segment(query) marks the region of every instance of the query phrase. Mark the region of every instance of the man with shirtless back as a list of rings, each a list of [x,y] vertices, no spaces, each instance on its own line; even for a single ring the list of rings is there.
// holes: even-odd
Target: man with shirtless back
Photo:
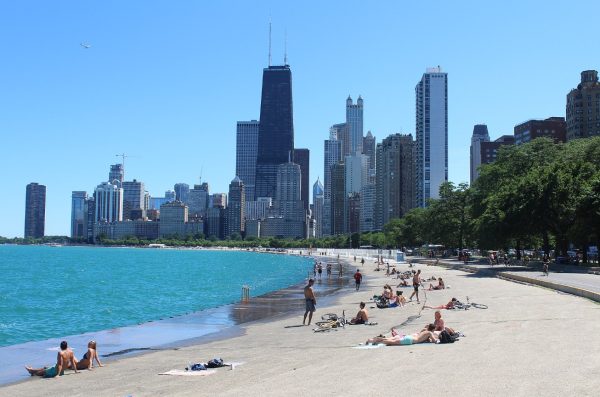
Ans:
[[[415,275],[413,277],[413,286],[414,290],[409,299],[412,301],[413,295],[414,297],[416,293],[417,303],[420,303],[418,291],[419,291],[419,287],[421,284],[421,277],[420,279],[421,270],[419,269]]]
[[[306,309],[303,320],[303,325],[305,325],[306,318],[309,313],[308,325],[310,325],[314,311],[316,310],[315,305],[316,307],[316,299],[312,287],[314,284],[314,280],[309,278],[308,285],[304,287],[305,305]]]
[[[57,362],[55,366],[35,369],[31,367],[25,367],[31,376],[41,376],[45,378],[52,378],[58,375],[62,376],[66,368],[70,367],[74,369],[75,373],[79,373],[76,368],[77,361],[74,356],[73,352],[68,346],[66,341],[62,341],[60,345],[60,350],[57,355]]]

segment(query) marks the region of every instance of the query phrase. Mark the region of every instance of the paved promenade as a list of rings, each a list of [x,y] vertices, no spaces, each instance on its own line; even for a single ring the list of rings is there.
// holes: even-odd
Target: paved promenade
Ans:
[[[549,276],[544,275],[541,270],[541,266],[535,263],[530,266],[509,266],[499,265],[491,266],[482,259],[470,261],[466,264],[455,259],[438,259],[437,264],[442,267],[464,270],[482,275],[494,276],[533,284],[585,297],[600,302],[600,268],[589,268],[565,265],[551,264]],[[412,259],[413,261],[430,264],[436,263],[435,259],[417,258]]]

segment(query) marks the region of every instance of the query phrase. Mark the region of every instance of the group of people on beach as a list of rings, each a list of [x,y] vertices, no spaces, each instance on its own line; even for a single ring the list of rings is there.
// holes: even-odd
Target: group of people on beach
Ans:
[[[409,345],[428,342],[435,343],[439,343],[441,332],[445,331],[453,335],[458,334],[455,330],[449,327],[446,327],[439,310],[434,313],[434,322],[429,324],[418,332],[410,334],[401,334],[393,327],[391,331],[391,336],[388,337],[381,335],[368,339],[366,344],[383,344],[391,346],[396,345]]]
[[[57,354],[57,360],[55,365],[39,368],[33,368],[29,366],[25,367],[31,376],[40,376],[46,378],[53,378],[64,375],[65,370],[70,369],[76,373],[80,370],[92,370],[94,359],[101,368],[103,365],[99,359],[96,342],[92,340],[88,342],[87,349],[81,360],[77,360],[71,348],[68,347],[67,341],[62,341],[60,344],[60,350]]]

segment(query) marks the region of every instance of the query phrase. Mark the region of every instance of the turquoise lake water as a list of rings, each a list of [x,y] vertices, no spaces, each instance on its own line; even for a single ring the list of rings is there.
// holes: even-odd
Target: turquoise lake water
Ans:
[[[81,247],[18,246],[0,245],[0,346],[5,346],[125,326],[220,306],[239,301],[243,284],[250,286],[252,297],[283,288],[303,281],[312,265],[310,258],[248,252],[191,250]]]

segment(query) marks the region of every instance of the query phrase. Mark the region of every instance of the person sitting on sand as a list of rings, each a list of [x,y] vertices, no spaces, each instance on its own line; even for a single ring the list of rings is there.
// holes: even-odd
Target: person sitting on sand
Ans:
[[[403,291],[396,291],[396,301],[397,301],[399,305],[404,306],[407,302],[406,296],[405,298],[403,295]]]
[[[445,289],[445,284],[441,277],[439,278],[438,279],[438,285],[434,286],[430,283],[429,289],[430,291],[435,290],[440,290]]]
[[[77,362],[77,370],[81,370],[85,369],[92,370],[94,358],[99,366],[101,367],[104,365],[100,361],[97,351],[97,347],[96,342],[92,340],[88,342],[87,348],[87,352],[83,356],[81,360]]]
[[[425,305],[423,308],[436,309],[453,309],[455,304],[459,301],[455,298],[452,298],[447,304],[434,307]]]
[[[389,284],[385,284],[384,287],[382,296],[386,299],[389,300],[394,298],[394,295],[391,287]]]
[[[432,332],[435,328],[434,324],[429,324],[426,330],[417,333],[405,335],[395,333],[392,329],[392,336],[388,337],[378,336],[367,340],[366,344],[377,344],[381,343],[389,346],[400,345],[409,345],[428,342],[437,343],[438,337]]]
[[[396,286],[399,287],[408,287],[407,279],[402,279],[402,281]]]
[[[368,322],[368,312],[366,308],[365,309],[366,304],[364,302],[360,302],[359,307],[361,308],[360,309],[357,314],[350,322],[350,324],[364,324]]]
[[[446,327],[440,311],[436,310],[434,314],[434,320],[433,324],[435,327],[434,332],[437,336],[441,331],[445,330],[452,334],[456,334],[455,330],[449,327]],[[425,328],[421,331],[423,331],[427,330],[427,328]]]
[[[46,378],[52,378],[64,375],[64,370],[69,367],[72,367],[77,374],[77,362],[72,351],[68,346],[66,341],[62,341],[60,345],[60,350],[57,354],[57,361],[55,365],[56,366],[39,368],[35,369],[31,367],[27,366],[25,367],[31,376],[40,376]]]

